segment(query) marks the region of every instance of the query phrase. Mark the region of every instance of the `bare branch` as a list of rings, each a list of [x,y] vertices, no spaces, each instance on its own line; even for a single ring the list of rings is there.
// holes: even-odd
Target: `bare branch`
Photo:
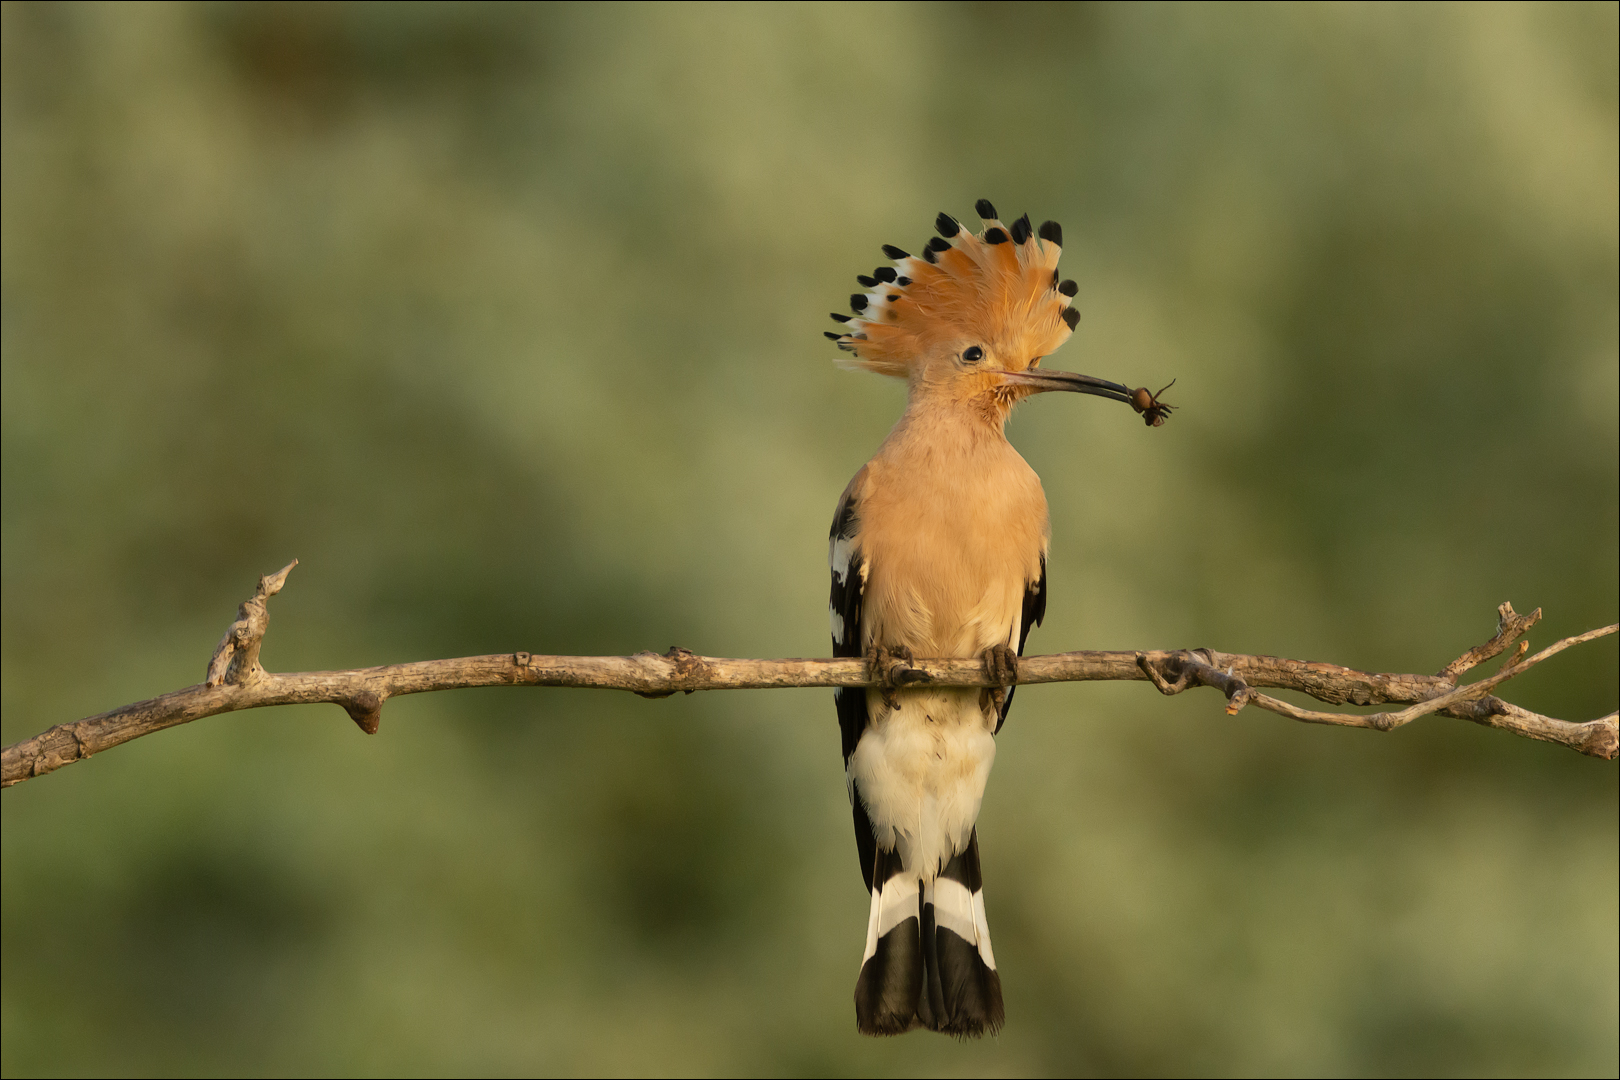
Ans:
[[[368,735],[378,732],[382,707],[391,698],[417,693],[485,686],[544,686],[621,689],[652,698],[704,690],[794,687],[861,687],[906,684],[996,689],[1001,685],[980,657],[903,661],[898,671],[882,670],[869,659],[734,659],[700,656],[680,648],[628,656],[548,656],[520,652],[417,662],[354,670],[281,674],[266,672],[257,660],[268,623],[267,603],[283,586],[297,561],[262,579],[215,650],[203,683],[57,727],[5,748],[0,765],[0,786],[11,786],[144,735],[211,715],[275,705],[319,703],[339,704]],[[1084,681],[1148,681],[1167,696],[1205,685],[1226,695],[1229,716],[1250,704],[1298,721],[1388,731],[1435,712],[1575,749],[1583,754],[1613,761],[1620,752],[1616,713],[1581,724],[1532,713],[1488,693],[1491,689],[1568,648],[1617,632],[1615,624],[1561,640],[1525,660],[1523,636],[1541,617],[1540,609],[1521,617],[1506,602],[1499,607],[1497,632],[1490,641],[1470,649],[1436,675],[1369,673],[1333,664],[1201,649],[1169,651],[1084,651],[1022,658],[1017,665],[1018,684]],[[1329,704],[1406,704],[1404,709],[1366,714],[1306,710],[1259,692],[1256,687],[1298,691]],[[1509,649],[1519,643],[1497,674],[1460,687],[1456,676]]]

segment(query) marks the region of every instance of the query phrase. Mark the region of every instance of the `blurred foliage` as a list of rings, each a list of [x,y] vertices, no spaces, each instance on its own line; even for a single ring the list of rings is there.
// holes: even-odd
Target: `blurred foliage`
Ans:
[[[901,387],[838,371],[820,330],[884,241],[914,247],[939,209],[966,216],[976,196],[1064,223],[1085,322],[1055,365],[1172,391],[1181,411],[1160,431],[1098,401],[1035,401],[1010,426],[1053,502],[1052,610],[1032,649],[1209,646],[1431,671],[1490,632],[1499,601],[1546,609],[1537,643],[1617,617],[1617,6],[1442,6],[198,4],[188,5],[3,5],[3,738],[194,682],[258,573],[303,560],[273,608],[265,662],[282,671],[506,650],[612,654],[677,644],[716,655],[825,655],[825,529],[838,492],[899,414]],[[1615,1074],[1617,1063],[1617,768],[1442,718],[1387,736],[1311,728],[1132,686],[1065,686],[1020,693],[980,823],[1010,1024],[996,1041],[860,1040],[850,1002],[868,903],[854,861],[830,695],[805,691],[644,699],[564,690],[447,693],[392,702],[374,739],[329,707],[240,713],[146,739],[3,795],[3,1070],[7,1073]],[[1526,706],[1581,720],[1615,707],[1614,641],[1559,658],[1512,688]]]

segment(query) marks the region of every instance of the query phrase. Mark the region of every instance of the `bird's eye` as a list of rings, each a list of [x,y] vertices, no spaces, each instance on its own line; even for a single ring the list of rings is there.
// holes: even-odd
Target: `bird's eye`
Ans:
[[[977,346],[973,346],[964,351],[962,358],[964,362],[971,363],[976,363],[983,359],[983,349]]]

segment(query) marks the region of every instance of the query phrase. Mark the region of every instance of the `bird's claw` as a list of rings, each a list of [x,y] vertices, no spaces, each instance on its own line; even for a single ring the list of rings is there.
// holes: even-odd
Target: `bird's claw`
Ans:
[[[985,691],[985,704],[992,704],[998,713],[1005,707],[1007,688],[1016,684],[1018,679],[1018,656],[1007,644],[999,644],[984,651],[983,659],[987,674],[994,685]]]
[[[875,642],[868,648],[867,659],[886,706],[891,709],[898,708],[897,690],[907,684],[924,681],[928,678],[927,673],[914,668],[915,658],[911,650],[904,646],[879,646]]]
[[[988,675],[997,686],[1004,687],[1016,684],[1018,677],[1018,656],[1007,644],[998,644],[986,650],[983,655],[984,662]]]

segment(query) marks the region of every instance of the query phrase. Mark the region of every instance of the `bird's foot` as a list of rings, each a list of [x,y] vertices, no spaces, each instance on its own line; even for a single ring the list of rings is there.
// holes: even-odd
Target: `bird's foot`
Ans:
[[[1018,680],[1018,656],[1007,644],[999,644],[986,650],[983,654],[983,660],[987,674],[995,685],[984,692],[984,704],[993,704],[998,714],[1005,705],[1008,687],[1015,685]]]
[[[1015,651],[1005,644],[998,644],[984,651],[983,660],[989,677],[999,688],[1017,684],[1019,659]]]
[[[880,646],[875,642],[868,647],[867,658],[872,674],[880,689],[885,705],[891,709],[898,708],[897,690],[905,685],[928,680],[926,672],[914,668],[915,658],[910,648],[903,646]]]

